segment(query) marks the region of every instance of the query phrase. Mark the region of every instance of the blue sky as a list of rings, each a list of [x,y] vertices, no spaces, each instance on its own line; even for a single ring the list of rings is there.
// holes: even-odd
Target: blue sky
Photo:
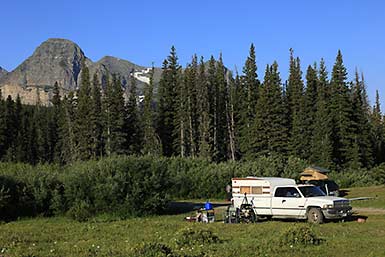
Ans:
[[[303,72],[308,65],[323,57],[326,61],[330,73],[338,48],[342,51],[349,74],[349,78],[353,78],[355,68],[364,73],[370,99],[373,104],[375,90],[379,89],[382,102],[382,109],[385,110],[385,1],[376,0],[368,1],[348,0],[299,1],[256,1],[248,0],[230,1],[226,0],[162,1],[149,0],[145,1],[105,1],[41,0],[29,1],[14,0],[1,2],[0,22],[1,26],[0,55],[0,65],[8,70],[12,70],[31,54],[40,43],[51,37],[67,38],[77,43],[89,58],[95,61],[106,55],[117,56],[148,67],[153,61],[158,67],[167,55],[171,46],[175,44],[181,65],[187,64],[194,53],[209,58],[212,53],[215,57],[222,51],[225,64],[233,70],[235,66],[241,71],[251,43],[255,43],[259,78],[263,78],[265,64],[278,60],[283,81],[287,78],[289,48],[293,48],[295,52],[301,59]]]

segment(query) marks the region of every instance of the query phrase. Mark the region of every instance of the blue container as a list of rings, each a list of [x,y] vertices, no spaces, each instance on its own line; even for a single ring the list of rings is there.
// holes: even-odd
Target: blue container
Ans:
[[[204,206],[205,210],[212,210],[213,208],[211,203],[207,201]]]

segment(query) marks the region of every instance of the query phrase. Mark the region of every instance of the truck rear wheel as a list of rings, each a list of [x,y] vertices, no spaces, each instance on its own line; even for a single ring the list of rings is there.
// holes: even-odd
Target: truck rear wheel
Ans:
[[[320,209],[318,208],[310,208],[307,214],[307,219],[309,223],[311,223],[320,224],[324,222],[324,217]]]

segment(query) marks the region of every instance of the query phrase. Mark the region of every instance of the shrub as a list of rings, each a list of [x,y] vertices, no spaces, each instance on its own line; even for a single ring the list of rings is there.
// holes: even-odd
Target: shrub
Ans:
[[[293,226],[291,226],[287,229],[283,231],[280,237],[280,244],[283,245],[287,245],[291,246],[298,245],[304,246],[302,245],[318,245],[321,241],[315,233],[312,228],[309,224],[296,224]]]
[[[90,204],[82,200],[80,200],[72,205],[72,206],[67,213],[71,218],[80,222],[88,221],[91,216],[92,216],[93,212],[92,212]]]
[[[187,227],[180,230],[177,234],[176,238],[176,242],[178,246],[191,245],[196,245],[194,244],[202,245],[216,243],[220,243],[221,241],[218,236],[214,234],[211,230],[205,229],[195,229],[191,227]]]
[[[117,156],[82,162],[75,163],[65,167],[60,167],[56,165],[39,165],[33,166],[25,164],[0,163],[0,219],[12,219],[21,216],[48,215],[58,215],[68,213],[72,217],[81,216],[72,214],[92,210],[95,214],[108,213],[122,217],[149,215],[161,213],[165,209],[170,198],[178,199],[203,199],[224,198],[226,194],[225,189],[226,185],[231,183],[231,178],[249,176],[276,176],[296,178],[308,164],[304,161],[294,157],[284,158],[278,155],[256,157],[254,161],[213,163],[205,159],[153,157],[149,156]],[[330,173],[330,178],[334,180],[342,187],[365,186],[385,183],[385,164],[370,169],[346,170]],[[84,202],[88,205],[86,209]]]
[[[137,246],[132,249],[132,256],[136,256],[157,257],[169,257],[176,256],[173,253],[172,249],[168,246],[164,244],[159,243],[155,243],[149,242],[151,243],[143,243]]]
[[[376,167],[371,170],[370,169],[370,173],[374,180],[377,181],[378,184],[385,184],[385,165],[384,163],[381,165]]]

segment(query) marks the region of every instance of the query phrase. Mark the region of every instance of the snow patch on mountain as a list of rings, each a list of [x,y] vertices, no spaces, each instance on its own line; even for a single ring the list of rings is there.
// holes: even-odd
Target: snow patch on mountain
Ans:
[[[150,83],[150,78],[146,76],[146,75],[150,73],[151,69],[152,68],[148,68],[140,71],[135,71],[133,74],[133,75],[136,79],[145,83],[148,84]]]

